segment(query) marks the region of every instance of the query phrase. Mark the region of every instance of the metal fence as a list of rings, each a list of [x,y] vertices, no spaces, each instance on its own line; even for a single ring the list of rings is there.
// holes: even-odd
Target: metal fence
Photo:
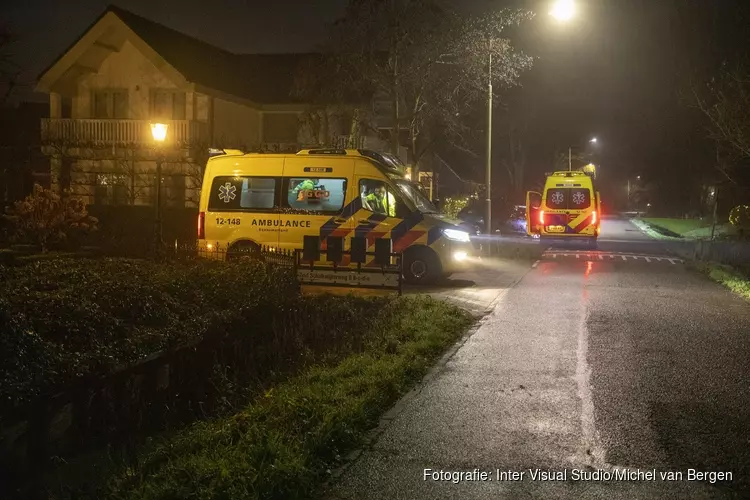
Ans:
[[[289,267],[295,266],[296,260],[295,250],[291,249],[281,249],[264,245],[253,245],[234,247],[227,247],[216,243],[212,244],[198,245],[192,244],[184,245],[180,245],[176,243],[172,255],[173,257],[182,258],[202,258],[221,261],[246,258],[257,260],[266,264]]]
[[[750,265],[750,242],[746,241],[696,241],[692,250],[692,258],[696,260],[707,261],[711,261],[737,267],[744,267]]]

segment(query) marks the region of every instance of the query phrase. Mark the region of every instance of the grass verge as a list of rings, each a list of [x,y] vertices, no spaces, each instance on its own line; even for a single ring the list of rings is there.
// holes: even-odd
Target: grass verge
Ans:
[[[348,451],[360,444],[366,432],[376,425],[380,415],[425,374],[438,357],[461,336],[472,321],[469,315],[453,306],[427,297],[403,297],[387,302],[372,325],[351,325],[351,328],[367,327],[370,331],[363,348],[330,365],[320,364],[302,371],[299,375],[279,384],[235,414],[195,424],[160,438],[136,452],[133,459],[125,461],[110,460],[91,465],[70,463],[57,471],[45,496],[57,498],[173,499],[181,498],[292,499],[313,497],[316,488],[341,461]]]
[[[690,219],[662,218],[640,218],[632,221],[651,236],[657,239],[685,239],[689,240],[710,239],[712,231],[712,224],[710,220]],[[716,224],[714,232],[714,238],[731,237],[736,235],[736,228],[727,222]]]
[[[678,236],[682,236],[691,231],[710,225],[708,222],[697,219],[660,218],[642,218],[640,219],[650,225],[659,227]]]
[[[692,267],[704,273],[712,279],[728,288],[735,293],[750,301],[750,277],[746,274],[735,269],[729,266],[713,263],[696,262],[698,263],[692,263]]]

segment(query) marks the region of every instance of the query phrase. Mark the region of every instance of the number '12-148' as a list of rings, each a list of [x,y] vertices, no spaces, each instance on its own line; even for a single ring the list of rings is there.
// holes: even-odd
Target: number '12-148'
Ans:
[[[240,219],[238,218],[227,218],[217,217],[216,220],[216,224],[219,225],[240,225]]]

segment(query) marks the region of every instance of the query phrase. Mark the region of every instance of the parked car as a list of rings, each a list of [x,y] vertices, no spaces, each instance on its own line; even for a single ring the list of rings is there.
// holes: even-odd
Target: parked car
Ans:
[[[507,233],[523,235],[527,235],[526,226],[526,205],[515,205],[503,226],[502,233]]]
[[[469,231],[473,234],[480,234],[484,232],[484,217],[481,208],[476,204],[469,204],[458,213],[458,218]]]

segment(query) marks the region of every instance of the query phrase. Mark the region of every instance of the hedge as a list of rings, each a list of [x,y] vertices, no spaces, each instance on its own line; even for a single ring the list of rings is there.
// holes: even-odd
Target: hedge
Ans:
[[[85,374],[105,373],[120,365],[134,362],[155,352],[202,338],[211,327],[224,318],[239,314],[251,322],[255,331],[269,330],[277,313],[293,307],[297,298],[297,285],[291,270],[264,266],[251,263],[230,263],[202,261],[161,264],[148,261],[120,259],[83,260],[59,259],[37,262],[21,267],[0,267],[0,406],[14,406]]]

